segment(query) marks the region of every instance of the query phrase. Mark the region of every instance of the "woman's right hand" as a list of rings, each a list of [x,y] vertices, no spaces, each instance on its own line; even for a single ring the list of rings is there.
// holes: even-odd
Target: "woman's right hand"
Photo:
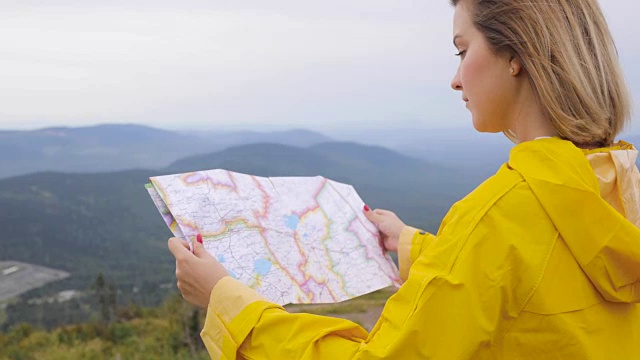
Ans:
[[[381,235],[381,239],[384,247],[387,251],[397,252],[400,235],[406,225],[395,213],[387,210],[379,209],[371,210],[366,204],[364,207],[364,213],[367,218],[378,227]]]

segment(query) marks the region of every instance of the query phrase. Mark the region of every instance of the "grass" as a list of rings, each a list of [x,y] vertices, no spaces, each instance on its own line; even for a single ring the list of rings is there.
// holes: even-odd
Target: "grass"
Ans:
[[[356,298],[339,303],[331,304],[294,304],[285,306],[287,311],[296,313],[301,312],[320,315],[330,315],[328,314],[339,315],[361,313],[365,312],[369,309],[375,307],[383,307],[389,297],[395,293],[396,289],[393,287],[388,287]]]

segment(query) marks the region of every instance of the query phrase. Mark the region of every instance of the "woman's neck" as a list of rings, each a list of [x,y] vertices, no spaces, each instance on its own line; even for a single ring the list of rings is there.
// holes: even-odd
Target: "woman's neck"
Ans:
[[[540,137],[553,137],[559,135],[553,126],[547,113],[536,99],[528,84],[522,90],[516,99],[516,103],[514,104],[511,124],[511,128],[518,138],[519,142],[523,142],[533,140]]]
[[[548,117],[541,114],[531,113],[526,115],[522,114],[514,125],[513,130],[520,142],[530,141],[542,137],[554,137],[558,136],[558,133],[552,125]]]

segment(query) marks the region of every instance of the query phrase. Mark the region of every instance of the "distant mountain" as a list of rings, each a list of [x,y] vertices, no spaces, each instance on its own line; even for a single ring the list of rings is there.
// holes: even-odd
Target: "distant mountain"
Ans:
[[[122,125],[109,124],[89,127],[70,128],[60,127],[29,131],[0,131],[0,178],[42,171],[76,172],[81,173],[114,171],[139,168],[158,169],[186,156],[213,152],[232,146],[254,143],[277,143],[304,147],[332,140],[324,135],[305,130],[294,130],[278,132],[244,132],[194,133],[186,134],[137,125]]]
[[[176,161],[161,171],[173,173],[193,171],[208,169],[220,168],[265,176],[275,176],[285,174],[289,174],[293,176],[317,176],[321,169],[332,165],[329,160],[317,153],[305,148],[299,148],[278,144],[252,144],[228,148],[217,153],[193,156]]]
[[[510,150],[514,145],[501,133],[496,134],[480,133],[470,129],[442,129],[436,130],[414,129],[394,129],[393,131],[365,130],[358,132],[357,137],[366,143],[374,143],[416,158],[421,159],[433,164],[438,164],[468,172],[468,175],[478,181],[493,175],[498,168],[508,160]],[[640,135],[624,133],[618,137],[640,148]],[[354,137],[356,135],[343,135],[342,138]]]
[[[171,235],[143,187],[150,176],[180,172],[218,168],[264,176],[322,176],[354,185],[361,196],[370,206],[394,210],[409,224],[435,231],[448,208],[476,185],[456,171],[426,163],[383,148],[347,143],[323,143],[307,148],[302,148],[276,144],[255,144],[235,147],[211,154],[191,157],[175,162],[163,170],[141,170],[94,174],[38,173],[0,180],[0,226],[3,230],[3,239],[0,243],[0,260],[18,260],[71,272],[70,278],[31,292],[25,296],[40,296],[54,290],[87,289],[99,271],[116,280],[121,293],[121,299],[131,299],[141,304],[156,304],[168,290],[158,287],[162,283],[174,284],[174,263],[166,248],[166,239]],[[32,312],[17,305],[8,309],[9,321],[25,320],[11,315],[18,313],[28,317]],[[49,311],[49,325],[56,324],[55,311]]]
[[[477,178],[469,177],[467,172],[432,164],[380,147],[341,142],[330,142],[316,145],[305,149],[273,144],[255,144],[230,148],[218,153],[187,158],[174,163],[164,170],[163,173],[174,173],[219,168],[264,176],[314,176],[321,175],[337,181],[353,184],[364,199],[372,205],[394,209],[401,213],[407,221],[416,224],[427,224],[432,227],[437,226],[444,213],[456,199],[460,198],[470,191],[482,181]]]
[[[299,147],[306,147],[315,144],[332,141],[333,139],[322,134],[308,130],[302,129],[292,129],[292,130],[269,132],[241,131],[233,132],[187,132],[206,140],[216,139],[216,142],[225,148],[227,147],[245,144],[262,143],[270,143],[294,146]]]
[[[373,166],[378,169],[382,169],[391,170],[397,168],[408,168],[413,165],[420,164],[426,165],[424,161],[393,151],[381,146],[368,145],[364,145],[352,142],[333,142],[329,143],[322,143],[309,147],[310,150],[323,154],[335,161],[340,162],[346,165],[355,166],[359,164],[363,166]]]
[[[365,130],[358,134],[364,143],[373,143],[428,162],[432,164],[437,164],[465,172],[476,181],[480,181],[494,174],[502,164],[508,160],[509,151],[514,146],[504,135],[479,133],[471,129],[394,129],[393,131]]]

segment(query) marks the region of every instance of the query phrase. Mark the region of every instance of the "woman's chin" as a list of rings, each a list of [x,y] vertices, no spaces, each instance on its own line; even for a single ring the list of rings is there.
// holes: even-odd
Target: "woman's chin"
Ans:
[[[472,122],[474,127],[476,131],[483,133],[498,133],[503,131],[504,130],[496,126],[492,126],[490,123],[477,119],[473,116]]]
[[[486,123],[472,116],[472,120],[473,126],[477,132],[487,132],[487,128]]]

